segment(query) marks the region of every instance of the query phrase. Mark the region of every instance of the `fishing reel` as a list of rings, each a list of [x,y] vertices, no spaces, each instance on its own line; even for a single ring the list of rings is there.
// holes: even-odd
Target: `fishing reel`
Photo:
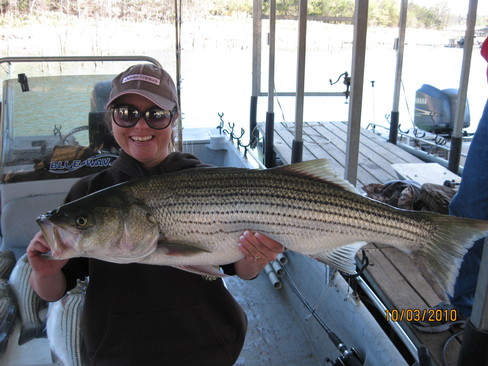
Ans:
[[[364,359],[356,349],[352,347],[348,349],[348,348],[343,345],[343,350],[340,349],[341,355],[334,361],[327,358],[326,361],[334,366],[360,366],[364,365]]]
[[[329,336],[331,340],[340,352],[340,356],[334,361],[333,361],[328,358],[325,361],[330,363],[334,366],[360,366],[364,365],[364,359],[360,354],[354,347],[348,348],[339,338],[333,331],[329,332]]]

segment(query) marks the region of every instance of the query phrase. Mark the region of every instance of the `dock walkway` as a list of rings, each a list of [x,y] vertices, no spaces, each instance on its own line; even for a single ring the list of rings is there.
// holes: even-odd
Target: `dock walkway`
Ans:
[[[435,305],[441,301],[421,275],[412,260],[402,252],[394,248],[382,245],[369,244],[364,248],[370,262],[364,276],[377,292],[389,310],[406,310],[425,309]],[[392,164],[420,164],[424,162],[397,146],[390,143],[370,130],[362,129],[360,139],[357,188],[361,189],[365,185],[372,183],[385,183],[399,178]],[[303,161],[323,158],[328,159],[333,170],[340,176],[344,176],[346,157],[347,123],[343,122],[305,122],[303,129]],[[460,347],[460,340],[456,339],[448,344],[447,350],[442,350],[447,341],[453,334],[452,330],[437,334],[420,333],[408,323],[402,321],[401,326],[412,339],[417,347],[423,345],[428,348],[435,364],[442,365],[443,352],[449,365],[456,364],[457,357]],[[289,164],[291,159],[291,149],[295,127],[293,123],[276,123],[274,139],[275,152],[284,164]],[[264,124],[259,124],[260,131],[264,130]]]
[[[360,139],[358,177],[358,188],[370,183],[383,183],[399,178],[391,165],[398,163],[422,163],[422,161],[407,152],[388,142],[383,138],[375,134],[370,130],[362,129]],[[344,176],[346,156],[347,122],[305,122],[303,129],[303,161],[323,158],[328,159],[333,170],[340,176]],[[291,149],[295,127],[293,123],[276,123],[275,128],[274,145],[277,154],[285,164],[290,163]]]

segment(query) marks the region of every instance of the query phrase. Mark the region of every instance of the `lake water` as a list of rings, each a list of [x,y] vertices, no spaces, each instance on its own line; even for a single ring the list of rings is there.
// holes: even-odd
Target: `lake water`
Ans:
[[[252,23],[250,19],[224,19],[185,21],[183,27],[181,62],[181,100],[184,127],[201,127],[216,126],[220,121],[218,114],[224,112],[224,119],[248,130],[252,79]],[[169,24],[139,25],[130,26],[101,21],[95,24],[70,24],[46,33],[25,30],[26,37],[19,29],[13,33],[22,41],[9,41],[8,50],[14,53],[15,45],[20,46],[13,56],[48,54],[52,55],[61,54],[147,55],[155,58],[176,78],[176,67],[174,44],[174,28]],[[451,37],[443,33],[421,30],[407,30],[407,45],[405,49],[400,106],[400,121],[404,130],[412,126],[415,92],[424,84],[430,84],[440,89],[459,88],[463,49],[445,47]],[[352,43],[352,26],[309,22],[308,27],[305,84],[305,90],[309,92],[341,92],[346,89],[341,80],[332,87],[329,82],[345,72],[351,73]],[[368,29],[368,46],[366,57],[361,124],[365,127],[371,122],[387,125],[386,118],[392,111],[396,55],[391,45],[398,32],[394,29],[373,29]],[[296,46],[297,40],[296,21],[280,21],[277,30],[275,89],[279,92],[294,92],[296,88]],[[475,130],[488,95],[488,86],[486,78],[486,63],[480,55],[478,47],[473,50],[468,95],[471,114],[471,133]],[[348,121],[349,105],[343,97],[305,97],[304,121]],[[295,101],[293,97],[280,97],[275,99],[275,121],[295,121]],[[266,22],[263,22],[262,70],[261,81],[263,92],[267,89],[267,69]],[[268,103],[266,97],[260,97],[258,104],[258,121],[264,121]],[[75,70],[64,69],[63,73],[88,73],[91,66],[86,64]],[[44,66],[41,74],[55,74],[59,65]],[[102,73],[105,65],[98,63],[95,71]],[[39,49],[41,38],[47,42]]]
[[[183,55],[183,65],[182,102],[185,126],[207,126],[218,123],[218,112],[224,113],[224,119],[247,128],[249,119],[249,108],[251,92],[251,52],[239,51],[222,53],[190,51]],[[460,81],[463,49],[454,48],[406,47],[405,53],[399,111],[401,124],[405,129],[412,127],[415,92],[424,84],[430,84],[439,89],[459,88]],[[387,125],[385,117],[391,113],[393,102],[394,81],[396,64],[396,52],[382,48],[374,50],[368,50],[365,70],[362,111],[362,127],[372,122]],[[307,52],[306,64],[305,91],[340,92],[346,90],[341,80],[334,86],[330,86],[329,79],[336,80],[339,75],[346,71],[350,74],[351,66],[351,53],[347,50],[331,54],[317,51]],[[468,99],[471,115],[471,126],[467,130],[474,133],[488,96],[488,89],[486,77],[486,61],[481,57],[479,47],[473,50],[468,93]],[[348,119],[349,106],[344,97],[305,97],[304,121],[339,121]],[[296,90],[296,53],[281,51],[276,55],[275,89],[280,92],[292,92]],[[293,122],[295,118],[295,101],[293,97],[277,97],[275,101],[275,121]],[[260,97],[258,104],[258,121],[264,121],[268,104],[267,97]],[[266,60],[263,60],[262,88],[265,92],[267,88]]]

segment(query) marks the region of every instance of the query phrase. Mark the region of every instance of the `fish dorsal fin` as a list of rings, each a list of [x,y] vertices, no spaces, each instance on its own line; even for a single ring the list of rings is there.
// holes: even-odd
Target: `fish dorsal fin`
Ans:
[[[360,248],[366,244],[366,242],[357,242],[355,243],[340,247],[340,248],[311,255],[310,256],[321,262],[330,266],[342,272],[349,274],[356,274],[356,264],[355,257],[357,252]]]
[[[322,180],[337,185],[346,190],[355,193],[359,193],[356,187],[346,180],[341,178],[331,169],[329,161],[326,159],[316,159],[277,167],[271,169],[288,174],[306,176],[316,179]]]

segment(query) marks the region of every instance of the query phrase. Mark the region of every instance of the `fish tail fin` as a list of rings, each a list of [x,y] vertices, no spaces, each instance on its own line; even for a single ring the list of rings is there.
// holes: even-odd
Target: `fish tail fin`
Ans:
[[[425,278],[433,288],[438,295],[453,294],[455,282],[464,256],[469,248],[473,245],[475,241],[488,235],[488,221],[436,214],[429,212],[416,213],[434,224],[430,238],[431,239],[421,244],[419,249],[411,254],[415,263],[419,268]],[[438,279],[437,283],[434,279]],[[442,288],[439,288],[439,283]]]

